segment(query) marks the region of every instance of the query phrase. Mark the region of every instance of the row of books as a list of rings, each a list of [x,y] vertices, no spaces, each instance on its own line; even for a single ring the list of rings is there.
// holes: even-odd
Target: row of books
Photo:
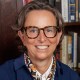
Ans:
[[[65,22],[79,22],[80,20],[80,0],[61,0],[61,4],[62,8],[61,6],[62,10],[62,15],[64,19]]]
[[[55,5],[54,5],[62,14],[63,18],[65,22],[80,22],[80,0],[55,0]]]
[[[80,20],[80,0],[49,0],[49,2],[52,6],[55,6],[61,13],[63,17],[64,21],[65,22],[79,22]],[[29,2],[33,0],[23,0],[23,5],[24,5]],[[47,1],[48,1],[48,0],[47,0]]]
[[[80,68],[80,58],[79,60],[80,53],[78,52],[80,52],[78,43],[79,45],[80,43],[80,36],[78,36],[78,33],[74,32],[70,32],[66,35],[64,35],[64,38],[62,42],[60,53],[60,59],[64,64],[68,64],[67,65],[75,70],[76,68]]]
[[[80,22],[80,0],[49,0],[49,3],[53,6],[55,6],[61,13],[65,22]],[[24,5],[29,2],[33,0],[23,0],[23,5]],[[47,0],[47,1],[48,1],[48,0]]]

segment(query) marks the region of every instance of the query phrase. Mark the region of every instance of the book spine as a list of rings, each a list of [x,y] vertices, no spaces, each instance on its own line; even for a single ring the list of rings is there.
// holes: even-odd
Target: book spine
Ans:
[[[62,42],[62,54],[61,52],[62,56],[61,58],[63,59],[61,59],[62,63],[66,64],[66,66],[68,61],[67,48],[67,37],[68,36],[64,35],[64,38]]]
[[[79,21],[80,23],[80,0],[79,0],[78,4],[79,4],[78,9],[79,13],[78,11]]]
[[[64,22],[68,22],[68,0],[61,0],[61,2],[62,14],[64,21]]]
[[[78,34],[78,38],[77,43],[78,43],[77,48],[77,54],[78,52],[77,56],[77,60],[79,70],[80,68],[80,34]]]
[[[75,22],[76,20],[76,2],[75,1],[77,0],[68,0],[68,9],[69,11],[68,12],[69,16],[68,14],[69,20],[69,22]]]
[[[75,32],[73,32],[73,36],[72,43],[72,56],[73,68],[75,70],[77,66],[77,33]]]
[[[72,36],[68,34],[68,66],[72,68]]]
[[[61,9],[61,0],[55,0],[55,7],[59,10],[60,14],[62,10]]]
[[[49,4],[53,7],[55,6],[55,0],[49,0]]]
[[[76,0],[76,22],[80,21],[78,19],[78,13],[80,12],[78,12],[79,0]]]

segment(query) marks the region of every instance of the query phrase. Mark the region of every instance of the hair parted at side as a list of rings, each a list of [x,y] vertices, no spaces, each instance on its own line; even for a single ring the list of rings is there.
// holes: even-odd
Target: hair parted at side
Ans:
[[[54,7],[51,6],[48,2],[49,1],[43,0],[35,0],[33,1],[32,1],[25,5],[21,10],[18,15],[18,18],[16,22],[15,26],[11,27],[13,28],[13,30],[19,31],[17,30],[22,30],[24,26],[26,16],[30,11],[35,10],[47,10],[53,13],[53,14],[56,18],[56,22],[58,27],[62,30],[63,30],[63,24],[64,22],[62,17],[58,10]]]

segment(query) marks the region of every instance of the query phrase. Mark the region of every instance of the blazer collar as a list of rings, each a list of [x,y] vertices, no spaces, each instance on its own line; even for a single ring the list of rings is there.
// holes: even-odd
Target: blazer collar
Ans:
[[[24,54],[21,55],[17,58],[15,59],[14,64],[15,70],[17,70],[22,67],[25,66],[26,66],[24,60]],[[61,64],[61,62],[57,61],[56,62],[56,71],[55,76],[57,76],[58,78],[58,76],[63,74],[63,70]]]
[[[17,58],[15,59],[14,64],[15,70],[17,70],[23,66],[25,65],[24,59],[24,55],[23,54],[21,55]]]
[[[63,75],[63,69],[61,64],[63,64],[59,61],[57,61],[56,64],[56,71],[55,76],[55,80],[58,80],[59,76],[62,75]]]

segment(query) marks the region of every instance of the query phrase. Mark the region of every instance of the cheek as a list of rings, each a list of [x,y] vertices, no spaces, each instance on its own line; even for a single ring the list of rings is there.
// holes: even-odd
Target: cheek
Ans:
[[[55,36],[52,40],[51,38],[50,41],[51,43],[56,45],[57,46],[59,44],[60,38],[61,35],[57,34],[56,37]]]
[[[49,39],[49,41],[52,45],[56,44],[57,46],[57,38],[56,37],[52,39]]]
[[[50,44],[49,51],[52,55],[55,50],[57,46],[57,38],[52,38],[54,39],[49,39]]]
[[[50,44],[51,44],[50,49],[53,53],[56,48],[58,44],[58,42],[57,37],[54,38],[49,40]]]
[[[30,39],[26,38],[24,40],[24,46],[28,47],[27,48],[33,45],[34,45],[35,40],[34,39]]]

